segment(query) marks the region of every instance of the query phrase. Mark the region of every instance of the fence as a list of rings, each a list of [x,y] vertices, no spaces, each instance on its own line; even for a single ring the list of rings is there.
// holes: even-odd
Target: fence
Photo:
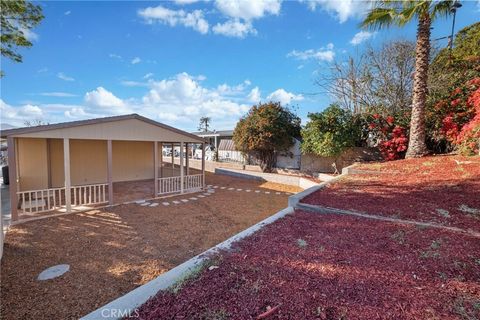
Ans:
[[[36,190],[32,190],[17,192],[18,199],[20,204],[20,213],[37,213],[46,212],[59,209],[66,205],[65,196],[65,187],[53,188]],[[71,202],[72,206],[89,205],[105,203],[107,202],[107,184],[96,184],[92,185],[71,186]]]
[[[182,191],[181,182],[181,177],[179,176],[172,177],[158,178],[158,194],[161,195],[173,193],[177,193]],[[203,174],[197,174],[195,175],[188,175],[184,176],[184,182],[183,191],[189,191],[202,188],[203,186]]]

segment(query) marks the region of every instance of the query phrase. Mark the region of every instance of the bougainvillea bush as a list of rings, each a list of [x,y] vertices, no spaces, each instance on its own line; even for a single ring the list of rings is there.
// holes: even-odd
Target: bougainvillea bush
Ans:
[[[480,128],[480,78],[474,78],[463,85],[454,89],[448,97],[439,101],[435,106],[433,111],[430,115],[436,123],[438,138],[444,138],[451,144],[453,148],[457,148],[462,154],[469,155],[475,154],[479,152]]]
[[[385,160],[395,160],[404,158],[408,145],[408,139],[407,130],[401,118],[390,115],[385,116],[378,113],[374,113],[365,115],[365,120],[368,124],[369,138],[373,144],[377,146],[381,152]]]

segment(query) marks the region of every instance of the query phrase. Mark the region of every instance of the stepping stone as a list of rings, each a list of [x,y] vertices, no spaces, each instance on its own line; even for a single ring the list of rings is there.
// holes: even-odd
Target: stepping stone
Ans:
[[[220,187],[220,189],[224,190],[225,189],[227,188],[225,187]]]
[[[255,190],[255,193],[260,193],[260,190]]]
[[[144,200],[139,200],[134,202],[137,204],[141,204],[147,202]]]
[[[189,198],[189,199],[194,201],[199,199],[195,197],[193,197]]]
[[[236,188],[228,188],[228,190],[234,190]]]
[[[142,206],[147,206],[151,204],[149,202],[145,202],[139,205]]]
[[[169,206],[171,204],[168,202],[163,202],[162,204],[165,206]]]
[[[252,192],[251,191],[250,189],[248,189],[244,191],[248,192]]]
[[[270,192],[266,191],[265,194],[270,194]]]
[[[235,191],[242,191],[244,189],[238,189]]]
[[[281,193],[280,192],[276,192],[275,194],[280,195]]]
[[[212,194],[210,193],[206,192],[208,193],[203,193],[204,196],[209,196]]]
[[[173,204],[179,204],[182,202],[178,201],[175,200],[171,202],[175,203]]]
[[[155,207],[159,205],[159,203],[153,203],[148,206],[150,207]]]
[[[188,199],[181,199],[181,201],[185,203],[189,201]]]
[[[219,186],[213,186],[214,190],[215,189],[219,188]]]
[[[59,264],[61,265],[56,265],[48,268],[43,271],[38,275],[37,280],[42,281],[52,279],[60,276],[69,271],[70,266],[67,264]]]
[[[206,197],[203,195],[198,195],[197,197],[202,198]]]

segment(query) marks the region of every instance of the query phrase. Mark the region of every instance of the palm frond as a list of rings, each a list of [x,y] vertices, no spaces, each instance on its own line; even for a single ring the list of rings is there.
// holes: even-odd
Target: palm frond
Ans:
[[[398,23],[398,12],[393,8],[382,8],[378,7],[373,9],[368,13],[366,17],[360,25],[361,28],[376,29],[380,29],[386,27],[388,27],[393,24]]]
[[[446,1],[441,1],[435,2],[431,11],[431,17],[432,21],[439,17],[448,17],[452,12],[451,10],[455,1],[449,0],[444,0]]]

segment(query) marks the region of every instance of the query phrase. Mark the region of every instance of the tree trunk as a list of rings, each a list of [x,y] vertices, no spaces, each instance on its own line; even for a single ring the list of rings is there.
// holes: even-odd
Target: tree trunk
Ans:
[[[417,33],[416,47],[415,70],[413,88],[413,93],[412,110],[410,126],[410,133],[408,149],[406,155],[407,158],[414,158],[423,156],[428,152],[425,141],[425,111],[427,91],[428,70],[429,64],[430,42],[430,33],[431,19],[428,13],[424,16],[419,18]]]
[[[275,166],[276,162],[276,156],[274,151],[273,150],[271,151],[263,151],[259,153],[260,166],[263,172],[265,172],[269,173],[273,171],[273,167]]]

